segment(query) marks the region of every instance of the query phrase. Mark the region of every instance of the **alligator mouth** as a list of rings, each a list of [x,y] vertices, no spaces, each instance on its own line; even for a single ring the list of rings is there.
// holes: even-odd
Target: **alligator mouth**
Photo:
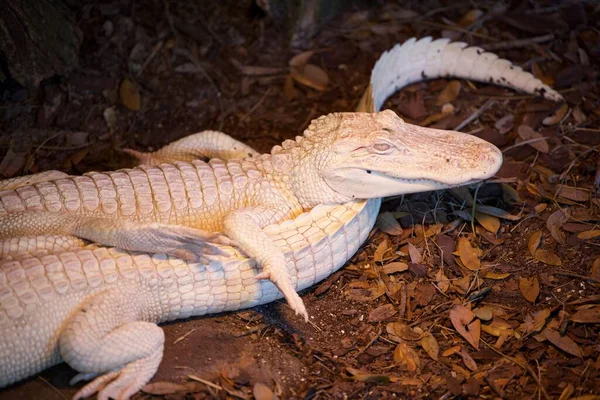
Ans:
[[[425,185],[435,187],[439,187],[440,189],[473,184],[492,177],[495,174],[488,174],[484,177],[480,178],[474,178],[467,181],[461,180],[451,182],[447,182],[430,178],[407,178],[396,176],[392,173],[388,173],[384,171],[370,170],[364,170],[367,174],[390,180],[397,182],[408,184],[414,184]]]

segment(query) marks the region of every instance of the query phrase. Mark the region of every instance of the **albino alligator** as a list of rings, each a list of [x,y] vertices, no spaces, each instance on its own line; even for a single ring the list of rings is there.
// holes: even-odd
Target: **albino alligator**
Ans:
[[[64,360],[81,373],[76,379],[88,379],[100,375],[77,394],[76,399],[99,392],[99,397],[128,398],[152,377],[161,360],[164,337],[156,323],[177,318],[241,308],[268,302],[282,296],[271,282],[256,279],[266,277],[235,249],[215,244],[216,249],[232,253],[228,258],[218,251],[209,265],[158,256],[136,255],[113,249],[81,250],[40,257],[29,255],[0,264],[0,386],[9,384]],[[229,166],[252,166],[245,178],[263,171],[282,178],[285,188],[296,197],[279,215],[291,216],[321,201],[344,201],[353,197],[374,199],[367,201],[351,201],[343,205],[320,206],[291,220],[248,233],[244,235],[225,229],[237,245],[265,268],[265,255],[253,248],[252,238],[257,237],[276,257],[288,278],[295,289],[299,290],[325,277],[351,257],[372,227],[381,196],[447,187],[484,179],[494,174],[501,162],[501,155],[494,147],[476,138],[456,132],[438,131],[405,124],[389,111],[370,116],[361,114],[335,114],[316,120],[302,137],[257,159],[228,164],[212,162],[217,169]],[[446,73],[440,66],[446,58],[454,60],[459,76],[467,77],[472,65],[478,65],[478,70],[499,71],[489,65],[505,65],[486,53],[428,39],[410,42],[383,55],[375,67],[369,90],[361,103],[368,109],[379,108],[391,90],[409,82]],[[80,182],[96,182],[92,173],[79,181],[75,178],[60,179],[49,186],[41,184],[1,193],[4,226],[17,230],[14,216],[39,215],[24,210],[41,210],[43,216],[58,215],[64,218],[91,204],[105,214],[103,194],[119,195],[118,186],[133,171],[159,171],[146,168],[106,174],[115,184],[111,190],[96,189],[97,203],[86,196],[90,188]],[[549,98],[559,95],[528,74],[507,66],[504,71],[516,71],[520,89],[539,92]],[[205,172],[210,164],[194,163],[162,166],[159,170],[171,179],[174,171]],[[82,197],[67,197],[57,204],[51,199],[40,203],[45,190],[66,194],[73,186],[81,191]],[[186,199],[177,185],[156,193],[171,196],[169,207],[174,211]],[[260,226],[269,224],[243,212],[242,222]],[[312,185],[285,174],[288,168],[294,169]],[[303,166],[311,165],[309,176],[297,168],[299,157]],[[28,235],[48,231],[31,229],[19,232]],[[267,187],[273,191],[282,189],[269,180]],[[167,222],[181,223],[186,218],[180,216]],[[479,76],[485,81],[503,76]],[[267,221],[278,220],[272,211]],[[113,205],[112,215],[122,215]],[[233,194],[235,185],[227,185]]]

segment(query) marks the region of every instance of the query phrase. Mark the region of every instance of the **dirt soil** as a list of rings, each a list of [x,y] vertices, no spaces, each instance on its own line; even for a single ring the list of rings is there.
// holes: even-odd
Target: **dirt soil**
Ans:
[[[342,270],[302,295],[310,315],[310,323],[303,323],[282,301],[245,311],[174,322],[164,326],[167,338],[163,361],[153,383],[135,398],[202,399],[225,398],[354,399],[407,398],[600,399],[600,247],[598,179],[600,139],[600,86],[598,82],[600,10],[596,2],[510,2],[506,9],[488,2],[449,2],[424,0],[403,8],[392,2],[379,1],[375,6],[346,13],[328,24],[304,49],[289,49],[282,31],[249,1],[107,1],[82,3],[76,14],[84,35],[79,68],[68,76],[48,80],[36,91],[5,87],[1,112],[4,159],[0,168],[5,177],[56,168],[73,174],[133,165],[120,150],[126,147],[147,151],[202,129],[219,129],[263,151],[301,133],[312,119],[329,112],[353,111],[367,85],[373,64],[383,51],[412,37],[441,36],[493,49],[559,90],[567,98],[565,106],[484,84],[440,79],[412,85],[391,98],[386,105],[410,122],[448,130],[473,117],[461,130],[487,139],[504,150],[505,164],[495,180],[478,188],[412,195],[388,200],[372,237]],[[65,399],[77,391],[67,383],[75,372],[63,364],[1,391],[0,399]]]

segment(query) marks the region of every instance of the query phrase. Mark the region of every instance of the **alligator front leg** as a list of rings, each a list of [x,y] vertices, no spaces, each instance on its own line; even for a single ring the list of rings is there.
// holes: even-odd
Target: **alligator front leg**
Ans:
[[[252,207],[232,211],[224,218],[224,232],[234,243],[238,247],[255,260],[261,267],[263,272],[257,276],[257,279],[270,279],[281,292],[295,313],[302,315],[307,322],[308,315],[303,302],[296,291],[289,272],[287,269],[285,257],[281,249],[275,245],[271,239],[263,232],[262,228],[281,219],[281,212],[273,208],[261,207]]]
[[[128,399],[153,378],[162,359],[164,344],[164,333],[156,324],[140,321],[138,316],[142,314],[142,298],[139,293],[127,292],[120,288],[100,293],[76,310],[66,322],[58,340],[60,354],[64,361],[80,373],[71,380],[72,384],[81,380],[96,378],[77,392],[73,399],[80,399],[98,393],[98,399]]]

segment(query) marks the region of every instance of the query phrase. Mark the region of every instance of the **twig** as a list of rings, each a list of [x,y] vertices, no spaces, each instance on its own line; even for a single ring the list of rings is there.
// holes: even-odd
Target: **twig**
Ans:
[[[66,400],[68,400],[68,398],[55,387],[49,382],[44,378],[42,376],[38,376],[38,378],[46,384],[56,393],[61,397]]]
[[[188,378],[195,381],[202,383],[208,386],[217,390],[222,390],[223,388],[219,385],[213,383],[209,381],[203,379],[194,375],[188,375]]]
[[[249,329],[243,332],[236,334],[232,335],[236,338],[238,338],[250,335],[254,333],[259,332],[263,329],[269,326],[268,324],[264,323],[263,323]]]
[[[600,284],[600,279],[595,278],[590,276],[586,276],[570,272],[557,270],[559,271],[554,271],[551,273],[558,275],[576,278],[589,281]]]
[[[506,49],[520,48],[528,46],[532,44],[542,43],[549,41],[554,40],[555,37],[553,33],[544,35],[530,38],[522,39],[518,39],[500,42],[485,44],[480,46],[487,51],[494,51]]]
[[[156,44],[152,50],[151,54],[149,55],[140,69],[137,74],[138,77],[142,74],[145,69],[150,62],[156,55],[161,48],[163,47],[164,41],[163,39]]]
[[[504,153],[514,148],[515,148],[528,144],[544,140],[548,140],[550,138],[544,137],[542,138],[537,138],[531,139],[521,142],[517,143],[502,150],[503,154]]]
[[[480,108],[460,123],[460,124],[456,126],[453,130],[458,131],[460,130],[469,124],[473,121],[481,116],[485,111],[496,103],[497,102],[493,99],[488,99]]]
[[[272,91],[272,86],[270,86],[264,93],[263,95],[252,107],[240,120],[241,122],[245,122],[248,118],[262,103],[266,98],[269,93],[270,95],[271,89]]]
[[[374,338],[364,347],[359,351],[358,352],[355,356],[356,357],[360,356],[363,353],[369,348],[378,340],[382,333],[382,330],[380,330]]]
[[[187,337],[192,333],[195,331],[195,327],[188,332],[182,336],[176,339],[173,343],[173,345],[174,345],[185,339]]]

